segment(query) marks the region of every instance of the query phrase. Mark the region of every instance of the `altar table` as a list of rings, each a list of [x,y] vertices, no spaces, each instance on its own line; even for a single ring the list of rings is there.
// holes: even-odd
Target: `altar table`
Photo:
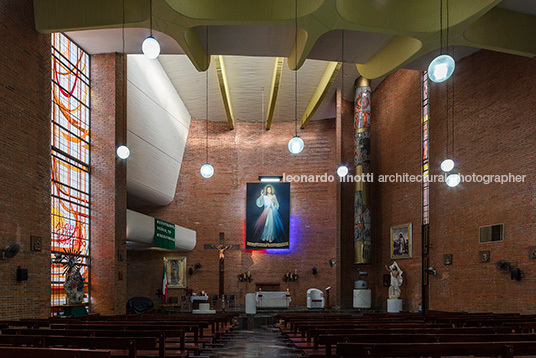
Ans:
[[[263,291],[261,292],[257,292],[255,297],[256,299],[256,308],[288,308],[291,301],[290,293],[289,295],[287,292],[275,292]]]

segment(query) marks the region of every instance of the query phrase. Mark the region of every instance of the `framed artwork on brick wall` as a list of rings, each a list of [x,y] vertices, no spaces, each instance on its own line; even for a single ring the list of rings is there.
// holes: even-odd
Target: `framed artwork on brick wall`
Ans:
[[[289,249],[290,196],[290,183],[247,183],[246,228],[246,249]]]
[[[399,225],[390,227],[390,259],[399,259],[412,258],[412,226],[411,222],[406,224]]]
[[[167,280],[167,284],[168,288],[186,288],[186,257],[164,257],[164,267],[166,274]]]

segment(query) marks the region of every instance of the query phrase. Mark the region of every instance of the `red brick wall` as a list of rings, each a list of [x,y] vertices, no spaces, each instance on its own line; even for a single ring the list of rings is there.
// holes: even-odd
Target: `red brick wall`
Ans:
[[[288,140],[293,136],[294,123],[275,123],[269,131],[263,130],[260,124],[249,124],[239,123],[233,131],[228,131],[228,124],[221,122],[209,122],[209,160],[216,170],[212,179],[204,179],[198,171],[205,160],[205,120],[193,119],[191,125],[174,202],[164,208],[132,208],[140,211],[197,231],[197,246],[193,251],[184,253],[140,252],[128,251],[128,296],[146,296],[158,302],[155,291],[162,286],[162,256],[186,256],[188,265],[201,262],[202,269],[186,279],[188,286],[195,291],[205,290],[212,294],[218,294],[218,250],[203,250],[203,244],[217,244],[219,232],[225,232],[226,243],[244,246],[246,187],[246,182],[258,182],[258,175],[307,174],[321,174],[327,172],[334,175],[339,162],[335,157],[335,120],[311,121],[300,135],[305,140],[305,149],[300,155],[291,155],[287,148]],[[321,289],[331,286],[336,293],[336,269],[329,267],[328,260],[336,257],[336,182],[330,183],[291,183],[291,236],[295,241],[292,252],[280,254],[269,254],[257,251],[252,252],[243,250],[227,251],[225,265],[225,294],[237,294],[238,304],[244,304],[244,294],[255,291],[255,283],[279,283],[282,290],[289,287],[293,295],[292,305],[306,305],[306,289],[313,287]],[[299,280],[294,283],[286,283],[282,280],[284,273],[298,268]],[[251,270],[254,281],[250,283],[238,283],[237,274]],[[169,296],[179,296],[184,294],[184,290],[172,289]],[[312,275],[312,267],[318,268],[318,275]]]
[[[455,311],[536,312],[530,302],[535,293],[534,277],[530,269],[535,263],[528,259],[528,246],[535,244],[536,194],[536,99],[534,91],[536,60],[487,51],[480,51],[457,62],[455,74],[455,153],[456,169],[463,174],[527,174],[527,183],[489,184],[465,183],[456,188],[448,188],[444,183],[432,183],[430,188],[430,264],[439,271],[437,277],[430,277],[430,309]],[[372,131],[372,164],[376,174],[420,173],[420,72],[400,70],[388,76],[373,94]],[[376,308],[386,310],[387,287],[382,287],[382,275],[387,272],[383,266],[389,262],[389,226],[413,222],[413,259],[397,261],[404,271],[405,281],[401,289],[405,309],[415,311],[420,303],[421,283],[421,188],[419,183],[376,183],[373,187],[373,222],[374,258],[373,301]],[[430,160],[431,174],[440,174],[439,166],[445,155],[446,137],[445,102],[445,84],[432,84],[430,96],[431,109],[430,126]],[[504,241],[496,243],[478,243],[479,226],[504,222]],[[493,266],[498,259],[507,260],[524,272],[526,277],[520,282],[513,281]],[[491,250],[491,263],[478,263],[479,250]],[[453,254],[453,265],[443,266],[443,254]]]
[[[16,243],[20,245],[22,251],[14,258],[0,261],[0,316],[4,319],[12,319],[36,317],[43,318],[50,314],[50,97],[50,36],[38,34],[34,29],[33,20],[33,2],[29,0],[8,0],[0,2],[0,16],[2,24],[0,28],[0,118],[0,211],[2,215],[0,222],[0,248]],[[30,235],[42,237],[42,252],[30,252]],[[16,282],[16,271],[18,266],[28,269],[29,275],[28,281]]]
[[[122,54],[105,54],[91,56],[92,96],[92,107],[91,196],[91,254],[92,258],[91,275],[91,311],[105,315],[125,313],[126,297],[126,162],[115,156],[115,147],[125,143],[126,134],[123,110],[123,70],[125,66]]]
[[[420,266],[421,262],[421,183],[379,182],[379,175],[408,174],[419,175],[421,171],[421,132],[420,71],[400,70],[387,77],[372,94],[371,133],[371,170],[376,178],[371,186],[372,202],[372,235],[373,257],[371,266],[372,276],[368,276],[371,284],[373,307],[385,310],[388,296],[388,288],[383,286],[383,274],[388,272],[384,265],[392,263],[390,256],[390,227],[407,223],[413,223],[413,242],[412,259],[396,260],[403,271],[404,282],[401,288],[404,309],[416,311],[420,302],[421,284]]]
[[[430,308],[443,310],[513,312],[536,313],[536,308],[531,303],[536,293],[536,277],[533,271],[535,260],[528,260],[528,246],[536,244],[536,98],[535,94],[536,72],[536,60],[488,51],[480,51],[456,63],[455,76],[455,154],[456,170],[463,174],[516,174],[527,175],[525,183],[490,184],[474,183],[464,183],[453,189],[441,184],[431,185],[430,230],[431,264],[438,269],[438,275],[430,280]],[[431,152],[430,161],[432,174],[438,174],[440,161],[444,158],[446,129],[443,85],[435,85],[431,85]],[[479,226],[504,223],[504,241],[492,243],[479,243]],[[519,267],[526,275],[519,283],[493,267],[500,259],[510,261],[514,268]],[[482,250],[490,250],[491,258],[490,263],[478,263],[478,253]],[[453,266],[443,266],[443,254],[453,253]]]

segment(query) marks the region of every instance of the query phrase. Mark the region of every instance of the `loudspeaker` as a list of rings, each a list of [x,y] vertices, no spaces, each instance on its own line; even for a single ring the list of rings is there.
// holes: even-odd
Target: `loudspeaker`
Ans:
[[[27,269],[23,269],[19,266],[17,269],[17,281],[27,281],[28,279],[28,271]]]
[[[312,274],[315,275],[317,274],[317,269],[318,268],[314,267],[312,269]]]
[[[522,273],[520,269],[518,268],[516,269],[515,269],[510,272],[511,274],[511,279],[514,280],[520,281],[522,277]]]

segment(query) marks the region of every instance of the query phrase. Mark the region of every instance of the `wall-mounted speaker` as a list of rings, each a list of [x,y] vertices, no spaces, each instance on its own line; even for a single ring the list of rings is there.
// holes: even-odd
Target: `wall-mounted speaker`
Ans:
[[[17,269],[17,281],[27,281],[28,279],[28,271],[27,269],[23,269],[19,266]]]

